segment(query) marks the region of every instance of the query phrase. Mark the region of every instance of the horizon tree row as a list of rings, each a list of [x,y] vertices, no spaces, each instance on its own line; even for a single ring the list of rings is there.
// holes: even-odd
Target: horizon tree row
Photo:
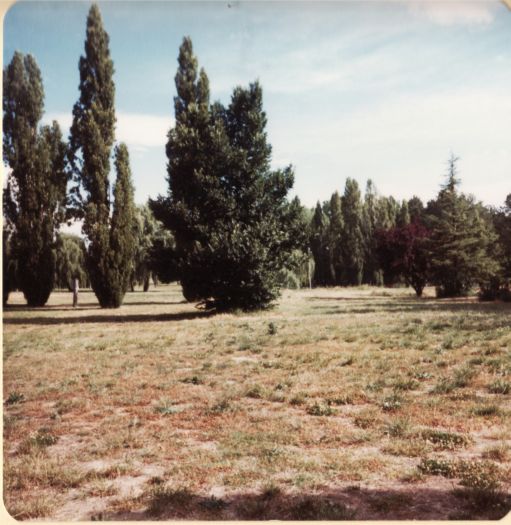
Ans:
[[[314,285],[329,286],[370,284],[391,286],[401,282],[413,287],[419,297],[427,284],[435,285],[438,297],[466,296],[474,286],[478,286],[481,299],[508,298],[511,278],[511,195],[507,197],[505,205],[502,209],[486,207],[472,197],[459,192],[456,165],[457,159],[452,155],[448,162],[447,180],[436,197],[425,206],[417,196],[399,203],[392,197],[378,196],[372,181],[368,181],[363,201],[357,182],[348,177],[343,197],[335,192],[329,201],[317,205],[310,223],[310,243],[315,264]]]

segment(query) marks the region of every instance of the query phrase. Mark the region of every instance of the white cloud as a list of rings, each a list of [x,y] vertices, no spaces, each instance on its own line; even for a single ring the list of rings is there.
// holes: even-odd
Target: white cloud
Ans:
[[[509,175],[511,171],[511,156],[508,151],[507,139],[511,134],[511,101],[505,90],[489,89],[464,89],[460,88],[428,95],[400,96],[385,99],[376,107],[358,110],[341,118],[327,116],[301,126],[297,123],[293,132],[273,125],[271,140],[275,151],[292,159],[295,167],[295,188],[306,204],[313,205],[317,198],[327,199],[334,190],[343,190],[345,177],[356,177],[363,186],[370,177],[383,194],[391,194],[399,198],[410,198],[414,193],[425,199],[432,198],[436,193],[445,173],[445,162],[451,150],[461,158],[459,166],[463,192],[474,194],[485,202],[499,205],[511,190]]]
[[[125,142],[128,146],[136,151],[140,152],[152,147],[162,147],[166,144],[168,131],[174,123],[173,119],[169,117],[152,115],[123,112],[117,112],[116,135],[117,142]],[[56,119],[64,130],[64,134],[67,134],[72,122],[72,115],[69,113],[46,114],[43,122],[48,123]]]
[[[426,0],[412,0],[407,2],[409,8],[412,13],[418,16],[425,16],[432,22],[442,26],[465,25],[474,26],[487,25],[492,23],[495,17],[493,10],[498,2],[480,0],[450,1]]]

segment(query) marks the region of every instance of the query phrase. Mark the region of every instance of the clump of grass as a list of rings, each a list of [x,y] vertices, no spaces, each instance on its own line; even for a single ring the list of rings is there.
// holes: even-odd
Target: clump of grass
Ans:
[[[354,424],[358,427],[363,429],[367,429],[375,425],[379,420],[378,414],[371,410],[366,410],[357,414],[353,419]]]
[[[181,380],[182,383],[189,384],[198,385],[203,384],[203,380],[199,377],[195,375],[191,377],[187,377]]]
[[[426,429],[421,432],[421,437],[425,440],[433,444],[438,448],[442,449],[451,450],[467,446],[470,441],[466,436],[460,434],[434,429]]]
[[[476,416],[481,416],[485,417],[492,416],[497,416],[501,414],[501,411],[499,406],[492,404],[494,405],[485,405],[473,408],[471,411],[472,414]]]
[[[39,430],[23,441],[18,449],[18,453],[22,454],[26,454],[30,453],[35,450],[40,450],[44,449],[49,446],[54,445],[58,441],[58,437],[52,433],[48,430],[43,428]]]
[[[268,325],[268,331],[267,329],[268,335],[276,335],[278,331],[276,324],[272,322],[271,321]]]
[[[353,356],[349,356],[340,362],[339,365],[340,367],[349,366],[353,364],[354,363],[354,359]]]
[[[308,397],[309,396],[305,393],[303,392],[299,392],[292,396],[290,400],[290,404],[295,406],[297,405],[301,405],[305,404]]]
[[[209,410],[210,414],[220,414],[226,412],[230,412],[235,409],[232,403],[232,399],[229,397],[222,397],[213,404]]]
[[[256,384],[247,389],[246,393],[245,391],[245,396],[251,398],[256,399],[260,399],[264,397],[264,393],[265,393],[264,389],[258,384]]]
[[[11,405],[23,402],[25,401],[25,398],[24,394],[18,391],[11,391],[5,402],[6,405]]]
[[[489,448],[482,452],[482,457],[485,459],[501,462],[508,462],[511,458],[510,447],[504,443],[494,446]]]
[[[392,437],[404,437],[409,433],[411,425],[409,419],[399,418],[394,420],[387,423],[384,428],[384,434],[388,435]]]
[[[428,444],[423,440],[404,438],[406,439],[394,439],[388,444],[382,448],[382,452],[396,456],[415,457],[421,457],[430,450]]]
[[[335,413],[331,406],[327,404],[321,404],[315,401],[315,403],[307,407],[306,411],[308,415],[319,416],[329,416]]]
[[[511,391],[511,383],[503,380],[497,380],[487,386],[487,388],[490,393],[508,395]]]
[[[394,390],[399,391],[405,391],[414,390],[419,387],[419,383],[415,380],[411,378],[407,379],[400,378],[393,385]]]
[[[390,412],[395,411],[401,408],[403,403],[403,398],[395,393],[386,397],[382,400],[381,407],[384,411],[388,411]]]
[[[157,516],[162,514],[166,511],[173,509],[182,509],[188,505],[193,499],[193,495],[187,488],[176,489],[172,489],[162,486],[158,486],[152,490],[149,495],[150,501],[148,508],[148,513],[153,516]]]
[[[452,461],[447,460],[435,459],[429,459],[423,458],[417,467],[419,471],[423,474],[437,476],[441,476],[449,478],[455,477],[454,476],[455,469]]]
[[[164,400],[160,400],[159,404],[154,407],[154,411],[162,415],[170,415],[178,413],[182,411],[183,410],[179,408],[174,406],[172,401],[163,399]]]

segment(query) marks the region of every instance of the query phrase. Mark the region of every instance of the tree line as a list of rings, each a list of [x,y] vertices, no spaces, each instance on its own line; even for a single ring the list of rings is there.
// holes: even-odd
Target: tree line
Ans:
[[[459,192],[455,157],[450,158],[447,179],[436,198],[424,205],[418,197],[402,202],[378,194],[373,183],[368,181],[363,198],[356,180],[347,178],[343,196],[336,191],[329,200],[308,211],[297,199],[287,199],[294,182],[293,168],[271,169],[271,147],[267,139],[262,89],[258,82],[234,89],[228,106],[210,101],[209,80],[193,52],[192,41],[186,36],[179,50],[174,103],[175,125],[170,129],[166,146],[168,193],[136,207],[127,145],[115,141],[115,103],[114,66],[99,9],[94,3],[87,17],[84,53],[79,60],[79,97],[73,108],[73,119],[68,140],[64,140],[58,123],[40,127],[45,101],[41,74],[34,57],[16,52],[4,71],[3,92],[4,163],[11,169],[4,192],[3,263],[3,303],[12,289],[21,289],[29,306],[44,306],[54,286],[67,287],[76,276],[84,286],[90,284],[102,308],[120,307],[126,292],[138,282],[147,289],[150,281],[180,281],[185,298],[219,310],[237,308],[248,310],[266,307],[278,297],[281,286],[392,285],[400,283],[411,285],[420,296],[425,284],[435,284],[439,296],[463,295],[477,284],[483,299],[508,298],[511,275],[511,194],[501,209],[489,208]],[[83,238],[60,233],[61,224],[81,219]],[[115,173],[113,186],[109,182],[112,160]]]

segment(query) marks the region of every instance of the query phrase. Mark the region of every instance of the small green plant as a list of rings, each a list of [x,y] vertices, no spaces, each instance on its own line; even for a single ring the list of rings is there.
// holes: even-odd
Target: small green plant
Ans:
[[[274,322],[270,322],[268,325],[268,335],[276,335],[278,331],[277,327]]]
[[[381,404],[381,408],[385,411],[395,411],[401,408],[403,403],[402,397],[395,393],[391,395],[384,398]]]
[[[400,418],[386,424],[384,428],[384,434],[388,435],[392,437],[401,437],[405,436],[409,433],[410,429],[410,421],[407,419]]]
[[[327,404],[321,404],[317,402],[316,402],[308,407],[307,408],[307,414],[315,416],[329,416],[333,414],[334,414],[334,410]]]
[[[455,469],[452,462],[447,460],[429,459],[423,458],[417,467],[420,472],[427,475],[441,476],[449,478],[454,477]]]
[[[501,412],[500,408],[496,405],[485,405],[477,407],[476,407],[471,410],[472,414],[479,416],[487,417],[488,416],[496,416],[501,414]]]
[[[23,393],[16,391],[12,391],[9,395],[5,402],[6,405],[11,405],[23,402],[25,401],[25,397]]]
[[[445,431],[433,429],[426,429],[421,432],[421,436],[424,440],[428,441],[438,447],[438,448],[450,450],[467,446],[469,443],[469,439],[463,435]]]
[[[21,444],[18,450],[18,453],[23,454],[31,453],[30,452],[35,449],[44,449],[49,446],[53,445],[58,442],[58,437],[51,432],[47,429],[42,428],[30,436],[24,441]]]
[[[256,384],[251,387],[245,392],[245,396],[248,397],[255,399],[261,399],[264,395],[264,390],[260,385]]]
[[[503,380],[496,380],[487,387],[489,392],[495,394],[501,394],[506,395],[510,393],[511,391],[511,383]]]
[[[187,377],[181,380],[182,383],[189,384],[198,385],[203,384],[203,380],[199,377],[195,375],[191,377]]]

